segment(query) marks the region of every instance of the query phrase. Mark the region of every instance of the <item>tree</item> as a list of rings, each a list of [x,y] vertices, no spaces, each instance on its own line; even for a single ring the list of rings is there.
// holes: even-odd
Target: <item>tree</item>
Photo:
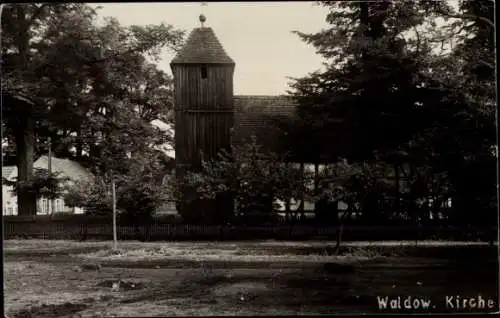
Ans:
[[[35,200],[30,191],[35,143],[50,135],[55,143],[66,144],[76,133],[80,138],[77,149],[82,149],[81,141],[87,137],[84,128],[89,127],[91,140],[86,144],[93,146],[100,133],[93,124],[102,122],[95,113],[112,112],[110,105],[118,106],[121,99],[127,101],[138,95],[136,90],[129,93],[130,81],[147,91],[147,97],[152,89],[154,98],[168,95],[168,91],[160,90],[159,81],[148,81],[157,76],[150,66],[145,68],[144,53],[157,58],[158,49],[166,45],[176,48],[184,34],[167,25],[122,28],[115,20],[110,20],[101,28],[94,23],[96,12],[85,4],[10,4],[5,6],[2,18],[2,58],[4,71],[2,81],[2,97],[13,96],[5,108],[6,133],[12,135],[16,144],[20,182],[24,185],[19,188],[18,197],[20,214],[35,214]],[[134,102],[150,109],[158,108],[161,103],[159,98],[155,104],[139,95]],[[149,116],[153,113],[138,109],[138,113]],[[146,78],[133,79],[138,74],[149,74]],[[22,96],[26,96],[31,103],[20,102]],[[145,81],[153,86],[141,86]],[[56,153],[65,150],[62,146]],[[121,74],[122,78],[112,77]]]
[[[110,187],[101,177],[96,177],[95,179],[83,181],[68,187],[63,197],[66,205],[70,207],[77,207],[84,208],[85,214],[88,216],[110,216],[112,213],[112,200],[110,191],[111,191]]]
[[[70,179],[67,177],[61,176],[61,174],[57,172],[49,173],[47,169],[34,168],[32,190],[36,198],[39,198],[43,197],[49,200],[53,200],[63,196],[66,189],[66,183]],[[3,178],[3,184],[14,187],[13,188],[12,192],[17,193],[18,191],[19,184],[18,180],[12,181]]]
[[[464,224],[478,223],[483,224],[494,223],[496,214],[493,202],[496,200],[496,177],[494,173],[496,166],[496,156],[495,152],[496,136],[495,109],[496,101],[494,26],[494,1],[461,1],[457,9],[442,10],[439,6],[436,10],[440,15],[452,21],[441,36],[442,41],[454,42],[449,53],[433,59],[426,77],[432,80],[433,88],[446,92],[445,102],[453,106],[445,112],[441,112],[439,120],[433,133],[429,135],[426,142],[431,145],[434,153],[433,167],[438,171],[446,172],[449,178],[452,201],[450,220]]]
[[[130,165],[128,173],[117,177],[117,206],[124,212],[124,216],[135,225],[137,234],[139,225],[145,225],[145,238],[148,239],[152,218],[158,207],[170,199],[168,189],[163,183],[165,173],[165,169],[160,157],[163,154],[152,149],[148,152],[144,152],[134,157]]]
[[[303,202],[306,200],[310,200],[314,195],[314,189],[308,187],[314,180],[314,175],[310,171],[306,171],[300,166],[293,162],[285,161],[286,155],[279,158],[280,162],[273,169],[274,172],[272,176],[275,189],[275,198],[285,203],[285,214],[290,224],[290,231],[297,218],[299,212],[303,215]],[[291,210],[290,205],[293,199],[299,205],[294,211]]]
[[[349,217],[360,208],[362,212],[362,217],[367,218],[372,224],[381,218],[377,209],[380,205],[378,201],[384,199],[386,190],[388,187],[388,180],[384,177],[385,165],[381,162],[371,164],[363,163],[350,163],[345,158],[334,163],[329,164],[319,173],[319,184],[317,196],[322,199],[317,201],[333,202],[337,207],[339,200],[347,204],[347,208],[339,218],[338,214],[338,210],[330,208],[330,210],[325,212],[329,214],[336,213],[328,219],[334,218],[339,226],[337,233],[337,240],[336,249],[339,250],[344,226]]]
[[[405,213],[416,210],[415,202],[428,196],[429,184],[433,182],[440,184],[442,195],[454,195],[454,200],[464,213],[482,205],[479,201],[490,205],[493,192],[492,148],[494,137],[494,98],[492,65],[494,48],[492,35],[493,1],[462,1],[458,11],[444,1],[419,1],[410,3],[401,1],[343,2],[321,2],[331,9],[326,20],[332,27],[313,34],[295,32],[307,43],[312,44],[327,61],[325,71],[317,71],[294,81],[291,86],[293,94],[300,104],[301,128],[308,140],[324,140],[327,135],[331,141],[337,136],[342,136],[345,142],[311,144],[309,151],[323,155],[323,161],[334,161],[339,157],[346,157],[352,162],[373,164],[380,160],[393,166],[396,178],[395,210],[405,209]],[[479,180],[463,177],[462,171],[471,171],[472,166],[485,168],[470,175],[489,176],[487,196],[482,199],[478,192],[465,186],[475,184]],[[407,193],[400,193],[399,177],[403,166],[409,167],[410,174]],[[443,17],[457,19],[447,25],[438,27],[435,19]],[[393,155],[401,151],[405,156]]]
[[[303,41],[314,46],[327,61],[324,71],[317,71],[294,81],[291,86],[291,92],[299,102],[299,113],[301,120],[296,130],[304,136],[303,141],[299,143],[300,151],[317,154],[316,162],[335,162],[342,158],[359,163],[359,167],[365,174],[376,173],[379,165],[391,158],[388,154],[398,150],[418,131],[431,123],[418,120],[425,116],[425,109],[415,106],[423,103],[422,96],[432,96],[425,86],[420,86],[419,72],[422,57],[428,53],[429,47],[405,38],[405,34],[423,24],[428,9],[424,6],[390,1],[368,2],[338,2],[321,2],[331,9],[326,19],[332,27],[312,34],[295,31]],[[368,183],[363,191],[364,198],[358,198],[363,210],[363,215],[376,221],[381,199],[376,196],[382,195],[375,179],[363,178]],[[429,104],[435,101],[430,97]]]
[[[450,174],[454,187],[454,202],[461,222],[472,223],[495,224],[496,214],[496,177],[494,171],[498,168],[496,162],[496,155],[493,147],[496,143],[496,124],[495,115],[496,97],[495,62],[494,17],[494,1],[461,1],[458,13],[461,21],[457,27],[462,28],[464,32],[462,42],[455,48],[453,59],[463,61],[456,77],[461,80],[457,84],[458,95],[466,106],[464,118],[473,130],[464,130],[461,134],[461,139],[462,156]]]
[[[421,127],[415,123],[415,119],[421,117],[421,110],[415,106],[426,93],[426,87],[418,87],[418,72],[421,58],[429,49],[403,39],[405,32],[422,24],[427,11],[414,3],[409,4],[400,2],[380,1],[378,2],[324,2],[331,10],[326,19],[331,24],[331,28],[312,34],[295,31],[306,43],[312,44],[327,61],[326,70],[314,72],[303,78],[295,80],[291,86],[293,94],[301,106],[299,112],[303,120],[310,125],[309,133],[317,137],[329,136],[336,146],[320,144],[319,153],[324,153],[325,159],[334,161],[338,156],[354,160],[374,160],[375,150],[379,153],[395,149],[401,143],[406,141]],[[340,142],[340,135],[345,141]]]

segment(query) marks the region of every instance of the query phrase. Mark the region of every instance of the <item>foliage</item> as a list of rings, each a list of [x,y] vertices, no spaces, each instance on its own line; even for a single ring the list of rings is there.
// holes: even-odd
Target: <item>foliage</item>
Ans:
[[[210,162],[204,162],[202,171],[196,172],[188,172],[177,188],[177,193],[184,193],[184,200],[191,201],[202,199],[212,200],[222,196],[233,198],[236,204],[235,210],[237,215],[265,213],[272,213],[274,199],[280,199],[286,202],[292,198],[301,199],[310,195],[307,185],[308,174],[302,174],[297,164],[288,163],[280,156],[274,153],[266,151],[253,138],[252,142],[239,146],[233,146],[231,152],[221,152],[218,159]]]
[[[93,171],[101,175],[110,170],[121,170],[120,162],[131,152],[139,152],[153,144],[166,142],[164,135],[149,127],[148,121],[157,118],[169,120],[168,111],[172,108],[171,89],[171,78],[146,59],[157,60],[160,49],[166,46],[175,50],[181,44],[184,32],[174,29],[171,25],[122,26],[114,19],[107,19],[103,25],[96,24],[96,11],[86,4],[7,4],[4,8],[2,18],[2,94],[23,95],[32,100],[35,106],[21,108],[17,103],[10,103],[4,108],[5,134],[7,141],[15,144],[19,167],[28,167],[18,171],[24,185],[31,182],[33,156],[46,151],[46,147],[39,147],[51,136],[54,154],[60,157],[85,156],[90,166],[99,168]],[[20,214],[24,213],[24,207],[20,205]]]
[[[345,158],[335,163],[327,165],[325,169],[320,172],[319,176],[318,199],[325,199],[332,202],[342,201],[348,205],[349,212],[362,211],[364,216],[374,220],[379,217],[378,212],[373,209],[380,206],[382,201],[386,199],[391,185],[391,182],[386,174],[387,168],[383,162],[369,163],[349,163]]]
[[[54,199],[58,198],[62,196],[66,188],[66,182],[70,180],[68,177],[61,176],[61,174],[57,172],[50,174],[47,169],[35,168],[34,171],[34,176],[32,186],[32,190],[36,195],[37,199],[42,197],[50,199]],[[3,184],[7,185],[12,187],[12,191],[15,195],[18,190],[17,188],[19,183],[17,179],[12,181],[3,178]]]
[[[108,174],[102,177],[98,177],[94,180],[79,183],[70,187],[64,198],[68,206],[85,208],[87,214],[94,215],[111,215],[112,211],[112,204],[111,183],[112,177],[115,181],[116,201],[118,212],[122,214],[133,222],[140,222],[148,217],[151,217],[158,207],[170,198],[167,186],[162,183],[166,172],[162,158],[162,154],[151,149],[150,151],[134,156],[130,161],[125,174],[119,175],[112,175]]]
[[[150,151],[136,155],[133,159],[127,174],[115,177],[117,181],[117,206],[132,218],[137,217],[142,217],[144,218],[151,217],[158,207],[170,199],[168,189],[163,183],[165,170],[159,157],[161,154],[154,151]]]
[[[459,41],[450,58],[456,66],[452,70],[452,78],[454,97],[466,106],[465,110],[460,115],[463,125],[454,129],[453,148],[446,152],[444,158],[449,162],[453,162],[450,171],[450,178],[453,185],[453,197],[455,204],[455,214],[451,216],[459,222],[469,224],[478,222],[490,224],[496,220],[497,212],[493,202],[497,200],[496,177],[494,171],[498,168],[496,162],[497,151],[493,147],[497,142],[495,111],[496,107],[495,48],[494,31],[494,1],[486,0],[482,1],[462,1],[457,11],[450,14],[460,18],[450,31],[460,34]]]
[[[106,184],[102,178],[97,178],[94,180],[79,182],[68,188],[68,190],[63,197],[66,205],[70,207],[77,207],[84,208],[86,214],[94,216],[99,215],[109,216],[112,212],[112,201],[111,188],[109,184]]]
[[[352,165],[352,174],[344,178],[333,174],[334,179],[349,180],[334,196],[345,193],[349,199],[359,202],[363,211],[371,210],[378,213],[384,209],[380,199],[388,195],[393,197],[392,209],[395,214],[410,216],[414,221],[425,216],[429,208],[437,213],[441,203],[452,196],[453,218],[468,223],[491,219],[492,204],[495,200],[495,155],[492,150],[495,140],[494,21],[494,2],[489,0],[479,1],[461,1],[456,8],[447,1],[418,1],[409,3],[400,1],[356,2],[326,1],[320,3],[331,9],[326,18],[330,27],[312,34],[295,31],[303,41],[314,46],[326,60],[325,68],[293,81],[291,85],[291,93],[299,103],[300,122],[296,126],[297,135],[302,135],[296,151],[316,154],[316,162],[335,162],[344,156]],[[387,185],[383,176],[376,176],[377,164],[392,170],[393,180]],[[369,172],[374,172],[376,182],[370,182]],[[307,141],[331,139],[331,143]],[[337,165],[337,174],[344,170]],[[470,213],[478,210],[482,213]]]

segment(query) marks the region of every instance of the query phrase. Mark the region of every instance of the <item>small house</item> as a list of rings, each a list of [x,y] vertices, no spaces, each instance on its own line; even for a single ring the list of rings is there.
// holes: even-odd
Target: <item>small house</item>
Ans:
[[[53,173],[57,173],[61,177],[70,179],[64,185],[70,185],[80,181],[85,181],[91,179],[93,174],[77,162],[67,159],[51,157],[51,169]],[[58,198],[52,201],[42,197],[37,199],[37,214],[42,215],[51,213],[51,211],[55,213],[70,213],[81,214],[84,212],[82,208],[74,208],[66,206],[63,198]],[[2,184],[2,205],[3,215],[18,215],[17,202],[17,196],[13,191],[13,187],[8,185]],[[10,181],[14,181],[17,177],[17,166],[4,166],[2,169],[2,177]],[[49,161],[48,156],[42,156],[32,164],[34,169],[48,169]]]

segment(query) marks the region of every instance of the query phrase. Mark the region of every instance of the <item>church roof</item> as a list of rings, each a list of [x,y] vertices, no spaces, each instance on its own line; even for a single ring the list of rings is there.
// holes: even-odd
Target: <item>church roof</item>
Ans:
[[[282,95],[274,96],[245,95],[233,96],[234,108],[235,110],[234,115],[235,141],[242,141],[256,134],[265,134],[269,139],[273,139],[272,134],[276,124],[275,120],[284,119],[293,119],[296,115],[297,104],[291,97]]]
[[[183,48],[182,48],[171,62],[171,64],[234,64],[234,62],[227,54],[211,28],[207,27],[202,27],[198,28],[195,28],[190,34]]]
[[[235,113],[235,126],[243,127],[247,127],[251,129],[258,129],[264,124],[267,118],[289,118],[294,117],[297,108],[297,104],[291,97],[283,95],[272,96],[252,95],[237,95],[233,97]]]

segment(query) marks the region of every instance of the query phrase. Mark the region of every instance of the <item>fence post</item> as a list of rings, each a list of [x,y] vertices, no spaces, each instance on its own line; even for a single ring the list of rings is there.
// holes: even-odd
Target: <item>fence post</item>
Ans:
[[[117,235],[116,216],[116,202],[115,183],[113,176],[112,179],[111,183],[112,187],[112,200],[113,220],[113,249],[116,250],[117,248]]]

